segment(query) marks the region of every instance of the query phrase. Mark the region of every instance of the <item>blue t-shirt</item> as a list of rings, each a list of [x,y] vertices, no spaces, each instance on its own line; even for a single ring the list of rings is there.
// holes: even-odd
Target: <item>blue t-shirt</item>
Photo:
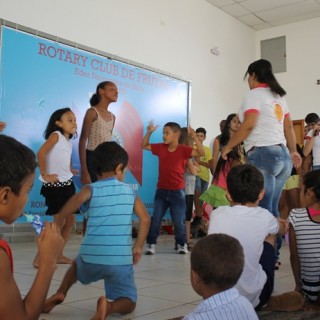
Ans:
[[[86,232],[80,247],[80,255],[85,262],[106,265],[129,265],[133,264],[132,249],[132,218],[135,199],[135,194],[131,187],[113,177],[108,179],[100,180],[90,185],[92,191],[92,195],[88,207],[87,216],[88,220]]]

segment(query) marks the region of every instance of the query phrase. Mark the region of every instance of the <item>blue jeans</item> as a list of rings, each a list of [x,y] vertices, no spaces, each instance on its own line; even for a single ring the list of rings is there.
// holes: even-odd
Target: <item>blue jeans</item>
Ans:
[[[259,203],[260,206],[270,211],[275,217],[279,217],[278,205],[282,190],[286,180],[290,177],[292,168],[292,161],[287,147],[283,145],[273,145],[275,146],[260,147],[256,147],[251,151],[248,152],[247,157],[247,163],[251,163],[260,170],[264,177],[264,184],[265,194],[263,198]],[[278,261],[280,253],[279,251],[282,245],[282,240],[281,236],[278,236],[276,246],[276,261]]]
[[[147,244],[156,244],[157,239],[159,235],[161,223],[164,216],[168,208],[170,209],[170,213],[174,228],[176,241],[178,244],[183,246],[186,242],[185,215],[186,209],[186,205],[185,194],[184,189],[176,190],[171,190],[157,189],[155,196],[154,205],[154,211],[153,215],[151,219],[151,224],[147,238]]]
[[[265,195],[258,205],[270,211],[275,217],[279,217],[278,205],[282,190],[286,180],[290,177],[292,168],[292,161],[287,147],[283,145],[274,145],[276,146],[256,147],[253,150],[248,152],[247,157],[247,163],[251,163],[260,170],[264,177],[264,183]]]

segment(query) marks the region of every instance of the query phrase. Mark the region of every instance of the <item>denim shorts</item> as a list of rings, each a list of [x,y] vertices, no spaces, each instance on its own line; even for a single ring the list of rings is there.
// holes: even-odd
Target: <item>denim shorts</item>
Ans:
[[[104,281],[106,295],[107,299],[114,300],[121,298],[129,298],[134,304],[137,300],[137,290],[134,279],[134,272],[133,265],[103,265],[86,263],[79,254],[75,261],[76,265],[77,275],[77,279],[83,284],[89,284],[103,279]]]

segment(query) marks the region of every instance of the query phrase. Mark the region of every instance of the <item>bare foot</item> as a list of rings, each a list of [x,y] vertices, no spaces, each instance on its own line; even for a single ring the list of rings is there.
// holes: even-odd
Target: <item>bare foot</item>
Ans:
[[[310,311],[319,312],[320,310],[320,305],[319,305],[315,303],[310,302],[306,302],[304,306],[304,311]]]
[[[56,306],[60,304],[64,301],[65,297],[65,294],[56,292],[58,293],[53,295],[45,301],[42,311],[44,313],[48,313]]]
[[[73,262],[73,260],[67,257],[63,256],[59,257],[57,260],[57,264],[72,264]]]
[[[90,320],[105,320],[106,318],[109,314],[110,310],[110,306],[108,302],[106,297],[102,296],[98,299],[97,304],[97,310],[95,316]]]

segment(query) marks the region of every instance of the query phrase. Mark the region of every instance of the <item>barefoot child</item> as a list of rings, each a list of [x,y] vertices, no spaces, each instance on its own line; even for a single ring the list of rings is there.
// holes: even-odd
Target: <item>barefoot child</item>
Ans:
[[[133,265],[141,259],[142,249],[150,224],[150,218],[142,202],[129,185],[122,182],[126,172],[128,161],[128,156],[125,150],[115,142],[104,142],[97,147],[94,152],[94,165],[98,178],[97,182],[84,186],[81,191],[71,198],[63,208],[59,214],[65,217],[73,214],[83,203],[87,208],[87,231],[83,238],[78,256],[66,274],[57,292],[45,302],[43,312],[48,313],[58,304],[62,303],[72,285],[78,280],[84,284],[88,284],[103,279],[105,283],[106,297],[101,297],[98,301],[97,312],[93,319],[104,319],[108,315],[115,313],[127,314],[135,309],[137,297],[137,292],[134,280]],[[132,249],[132,216],[134,210],[140,221],[139,233]],[[108,303],[107,298],[114,301]]]
[[[72,179],[74,171],[71,168],[71,162],[72,144],[70,140],[76,135],[77,125],[75,116],[70,108],[64,108],[55,111],[51,116],[44,134],[46,140],[37,153],[40,171],[40,176],[39,178],[42,182],[41,194],[44,196],[47,207],[46,215],[53,216],[55,222],[59,227],[66,244],[75,223],[75,219],[74,215],[63,217],[58,213],[69,198],[75,194],[75,187]],[[72,260],[64,256],[62,248],[58,258],[57,263],[62,264],[71,264]],[[36,269],[39,266],[38,255],[33,260],[33,265]]]
[[[29,292],[22,298],[13,276],[13,259],[9,245],[6,241],[0,239],[0,281],[2,290],[0,290],[0,319],[19,320],[38,319],[42,309],[56,265],[56,261],[58,254],[63,244],[63,240],[60,234],[59,229],[55,223],[46,223],[44,228],[38,238],[39,262],[39,268],[37,271],[36,277]],[[0,134],[0,220],[7,224],[13,223],[18,217],[22,215],[24,207],[28,199],[28,192],[32,189],[35,174],[36,162],[34,153],[28,148],[14,139]]]

